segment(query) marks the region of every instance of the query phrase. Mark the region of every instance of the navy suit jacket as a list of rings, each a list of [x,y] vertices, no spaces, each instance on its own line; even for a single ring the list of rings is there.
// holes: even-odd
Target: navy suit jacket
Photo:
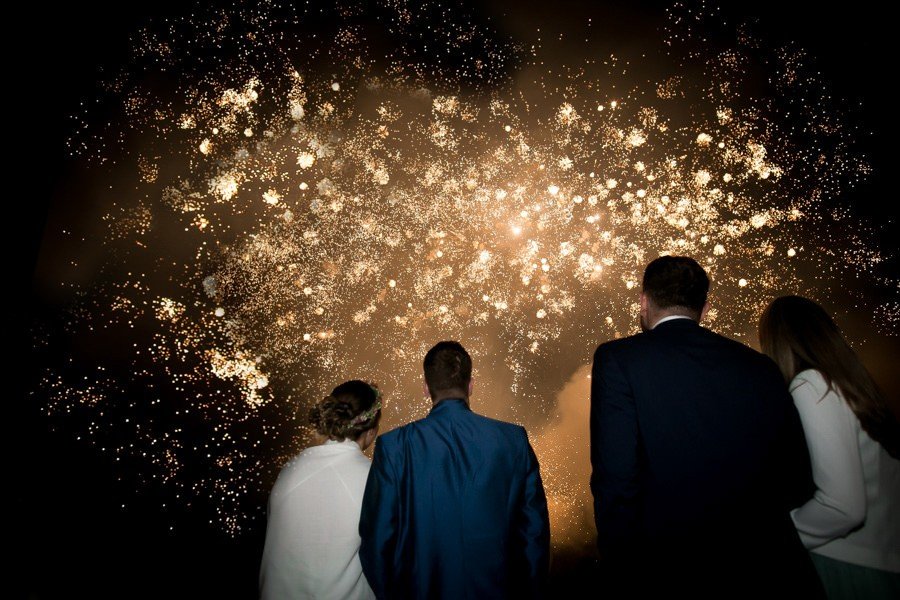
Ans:
[[[785,381],[773,361],[745,345],[713,333],[688,318],[663,322],[651,331],[599,345],[594,356],[591,389],[591,482],[599,547],[609,581],[625,587],[660,585],[668,594],[679,590],[695,596],[784,593],[813,598],[820,593],[818,581],[790,518],[789,510],[811,497],[814,488],[804,434]]]
[[[474,414],[464,400],[448,399],[439,402],[427,417],[379,436],[364,496],[360,522],[361,545],[359,555],[365,575],[378,598],[481,598],[536,597],[543,593],[549,563],[549,522],[545,495],[537,461],[523,427]]]

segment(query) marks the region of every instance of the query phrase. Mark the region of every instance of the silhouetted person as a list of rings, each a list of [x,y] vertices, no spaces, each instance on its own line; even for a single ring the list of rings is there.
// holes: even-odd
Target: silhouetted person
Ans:
[[[311,410],[309,420],[318,433],[321,444],[306,448],[282,469],[270,495],[266,538],[260,574],[260,592],[263,600],[315,599],[325,598],[364,600],[375,597],[363,574],[358,555],[360,541],[358,530],[360,506],[371,463],[362,452],[375,441],[381,414],[381,393],[374,385],[358,380],[342,383]]]
[[[792,518],[824,584],[829,600],[857,599],[874,600],[900,599],[900,426],[873,380],[830,316],[816,302],[797,296],[786,296],[774,300],[763,314],[759,330],[761,347],[779,366],[798,410],[808,443],[816,489],[811,497],[792,513]]]
[[[642,333],[600,345],[594,356],[591,390],[591,483],[602,568],[598,586],[611,597],[663,594],[670,597],[821,597],[821,586],[791,520],[789,510],[807,498],[812,488],[809,459],[800,422],[779,370],[768,357],[698,325],[707,312],[708,276],[695,260],[685,257],[662,256],[649,264],[645,270],[639,308]]]
[[[462,599],[467,598],[522,598],[542,596],[548,569],[549,529],[547,506],[537,460],[523,427],[480,416],[470,410],[469,397],[472,391],[472,362],[466,350],[458,342],[440,342],[427,352],[424,361],[425,386],[434,403],[428,416],[379,437],[362,506],[360,557],[364,572],[378,598]]]

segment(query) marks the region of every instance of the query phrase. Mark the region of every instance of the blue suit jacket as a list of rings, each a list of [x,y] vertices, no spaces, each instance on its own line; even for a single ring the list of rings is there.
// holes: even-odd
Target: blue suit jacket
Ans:
[[[663,322],[651,331],[600,345],[594,356],[591,395],[591,432],[592,488],[599,547],[608,565],[606,581],[626,578],[618,583],[628,590],[662,585],[668,594],[686,594],[690,597],[735,597],[739,594],[762,597],[777,590],[787,597],[816,597],[820,592],[818,580],[788,513],[812,495],[811,471],[803,431],[785,382],[774,362],[749,347],[709,331],[688,318]]]
[[[463,400],[449,398],[438,403],[427,417],[394,430],[378,438],[363,501],[360,523],[361,545],[359,555],[367,579],[378,598],[476,598],[535,597],[543,593],[549,562],[549,524],[546,500],[537,460],[523,427],[475,415]]]

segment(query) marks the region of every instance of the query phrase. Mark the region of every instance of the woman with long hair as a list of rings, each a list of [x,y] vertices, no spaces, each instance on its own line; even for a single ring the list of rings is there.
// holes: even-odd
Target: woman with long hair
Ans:
[[[363,574],[358,555],[360,540],[358,530],[362,499],[371,463],[363,453],[375,440],[381,415],[381,394],[376,385],[353,379],[341,384],[311,410],[309,420],[322,443],[303,450],[282,469],[270,495],[267,530],[260,574],[260,590],[262,599],[369,599],[375,596]]]
[[[813,301],[797,296],[786,296],[775,299],[763,313],[759,329],[761,349],[777,363],[787,382],[802,423],[808,446],[816,489],[812,498],[790,513],[805,547],[810,551],[829,598],[900,598],[900,425],[871,377],[826,311]]]

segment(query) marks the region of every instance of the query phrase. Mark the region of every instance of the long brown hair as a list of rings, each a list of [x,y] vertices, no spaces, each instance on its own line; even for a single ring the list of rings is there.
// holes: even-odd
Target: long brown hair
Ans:
[[[874,381],[854,351],[850,348],[835,322],[820,305],[808,299],[797,296],[783,296],[774,300],[763,313],[759,327],[759,335],[762,351],[777,363],[787,382],[805,369],[814,369],[820,372],[831,390],[837,389],[859,420],[862,428],[894,458],[900,458],[900,427]]]

